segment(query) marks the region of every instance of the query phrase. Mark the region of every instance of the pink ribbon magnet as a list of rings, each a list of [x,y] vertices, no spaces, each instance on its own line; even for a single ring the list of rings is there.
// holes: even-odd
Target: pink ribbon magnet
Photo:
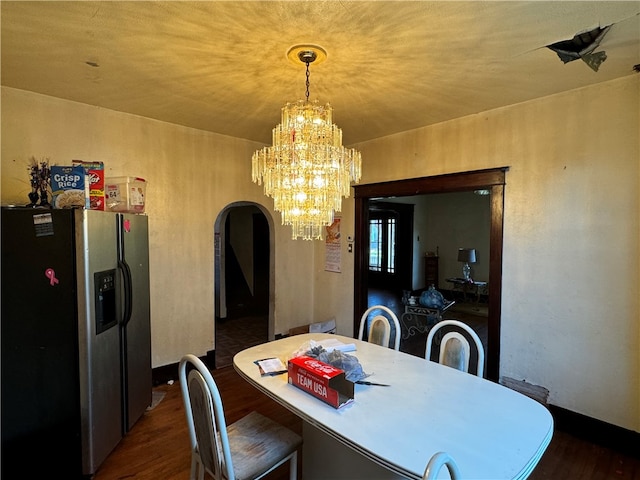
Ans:
[[[58,280],[55,275],[55,271],[51,268],[49,268],[45,270],[45,275],[50,281],[50,285],[53,286],[59,283],[59,280]]]
[[[129,233],[131,229],[130,228],[130,220],[126,219],[125,219],[123,223],[124,223],[124,230],[128,233]]]

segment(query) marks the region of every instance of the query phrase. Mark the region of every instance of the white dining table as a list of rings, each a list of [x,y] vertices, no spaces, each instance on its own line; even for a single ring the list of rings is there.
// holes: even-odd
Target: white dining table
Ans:
[[[553,419],[547,408],[530,398],[491,381],[412,355],[339,335],[314,333],[293,336],[251,347],[235,355],[233,362],[238,373],[253,386],[303,419],[302,479],[307,480],[368,479],[421,479],[429,459],[437,452],[444,451],[454,458],[464,479],[525,479],[531,474],[552,439]],[[262,377],[254,361],[272,357],[280,358],[284,363],[304,345],[324,339],[332,339],[355,345],[356,349],[348,354],[356,357],[370,381],[389,385],[355,385],[354,401],[338,409],[334,408],[288,382],[286,374]],[[444,467],[439,478],[449,478]]]

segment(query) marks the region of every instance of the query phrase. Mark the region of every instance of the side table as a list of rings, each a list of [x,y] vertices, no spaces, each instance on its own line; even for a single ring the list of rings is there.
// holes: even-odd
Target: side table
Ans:
[[[467,295],[470,294],[475,295],[476,299],[475,300],[477,304],[480,300],[480,295],[488,295],[488,282],[481,281],[477,281],[469,282],[462,278],[447,278],[446,281],[452,284],[453,290],[455,292],[461,292],[463,296],[464,301],[467,302]]]

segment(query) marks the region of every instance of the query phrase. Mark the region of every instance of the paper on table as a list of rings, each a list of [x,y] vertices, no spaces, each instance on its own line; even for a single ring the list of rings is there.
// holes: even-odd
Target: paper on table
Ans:
[[[346,344],[343,342],[336,339],[323,339],[325,340],[320,340],[315,343],[320,344],[325,350],[329,352],[334,350],[338,350],[343,352],[356,351],[356,346],[352,343]]]
[[[275,358],[268,358],[260,360],[255,361],[259,368],[261,375],[276,375],[287,372],[287,368],[282,361],[278,358],[274,357]]]

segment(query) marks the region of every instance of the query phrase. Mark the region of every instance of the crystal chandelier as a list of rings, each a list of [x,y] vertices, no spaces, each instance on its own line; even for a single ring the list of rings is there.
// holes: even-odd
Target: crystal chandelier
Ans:
[[[306,240],[322,239],[325,228],[333,223],[335,212],[341,212],[342,197],[350,197],[351,182],[358,183],[361,176],[361,156],[358,151],[342,146],[342,130],[332,123],[332,107],[328,104],[322,105],[315,101],[309,102],[309,65],[320,55],[326,57],[324,50],[316,46],[297,46],[289,50],[289,59],[296,53],[299,60],[306,64],[306,100],[286,104],[282,109],[281,122],[273,130],[272,137],[273,145],[254,152],[252,160],[252,180],[259,185],[264,184],[264,193],[274,199],[274,210],[281,212],[282,224],[292,226],[292,239],[302,238]]]

